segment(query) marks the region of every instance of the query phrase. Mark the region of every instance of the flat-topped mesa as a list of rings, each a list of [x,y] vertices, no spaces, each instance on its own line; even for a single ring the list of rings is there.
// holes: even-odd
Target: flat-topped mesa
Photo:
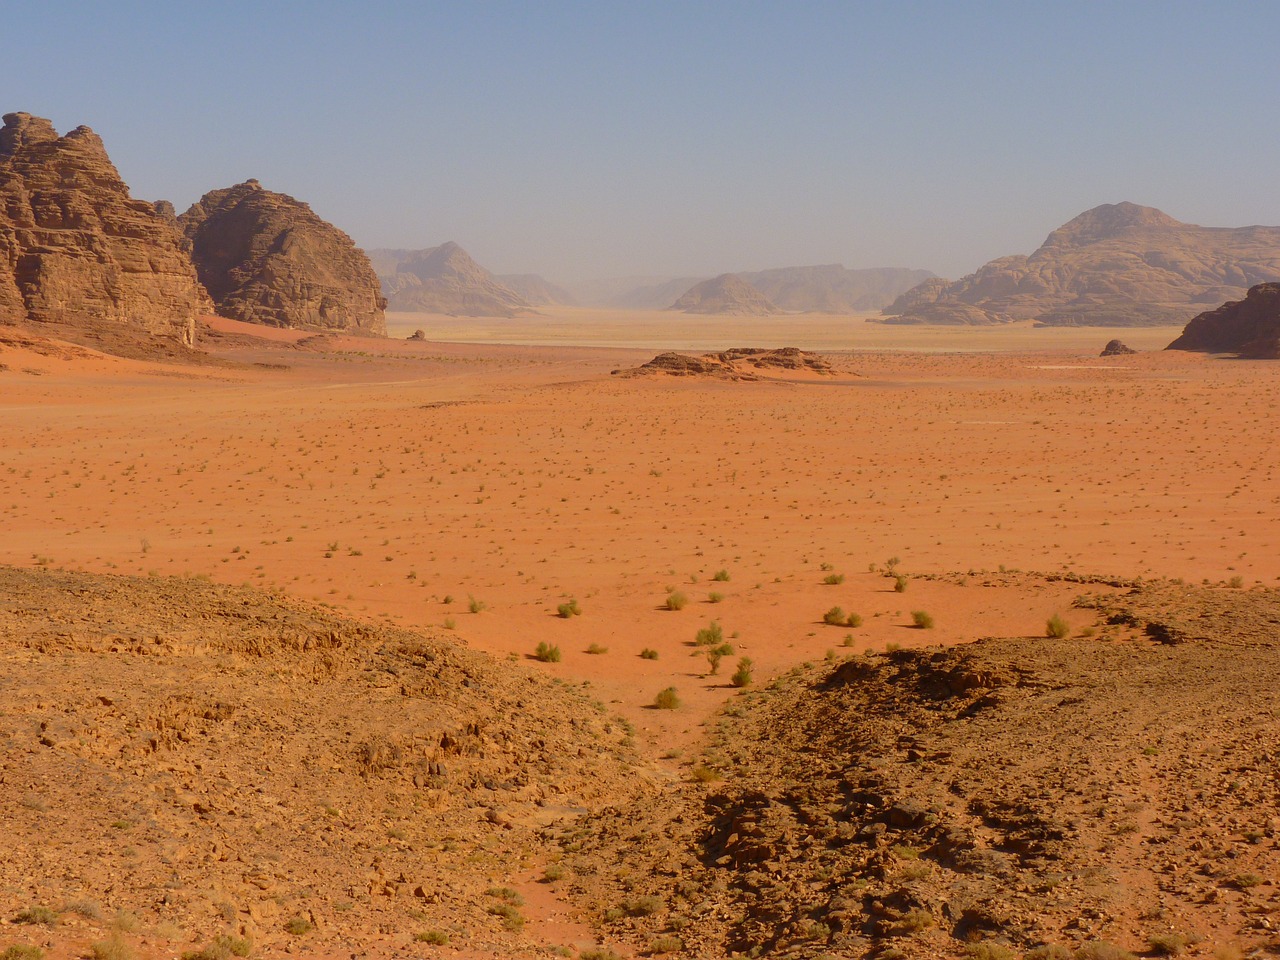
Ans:
[[[0,322],[56,323],[92,329],[108,325],[135,329],[139,334],[174,339],[190,347],[194,341],[196,316],[211,306],[198,281],[184,240],[150,203],[134,199],[107,154],[101,138],[84,125],[60,137],[49,120],[20,112],[6,114],[0,133]]]
[[[315,329],[385,336],[385,302],[369,259],[344,232],[316,215],[305,202],[264,189],[256,179],[207,193],[177,219],[190,244],[197,271],[223,317],[275,327]]]

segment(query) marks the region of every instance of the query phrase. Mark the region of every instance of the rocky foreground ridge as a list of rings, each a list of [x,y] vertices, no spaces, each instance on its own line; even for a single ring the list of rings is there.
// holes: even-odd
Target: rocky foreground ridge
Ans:
[[[1280,227],[1254,226],[1221,229],[1182,223],[1156,209],[1127,202],[1100,206],[1085,212],[1053,232],[1033,254],[1000,257],[958,281],[929,280],[908,291],[883,310],[890,322],[971,324],[1033,319],[1048,325],[1142,326],[1180,322],[1197,308],[1243,297],[1251,285],[1280,279]]]
[[[1251,288],[1244,299],[1227,303],[1214,310],[1199,314],[1188,323],[1182,335],[1169,345],[1168,349],[1238,354],[1243,357],[1262,359],[1280,359],[1280,283],[1264,283]]]
[[[385,336],[385,303],[370,261],[349,236],[314,213],[308,205],[289,196],[264,189],[258,181],[252,180],[208,193],[176,220],[190,242],[195,265],[220,314],[232,319],[278,327],[332,330]]]
[[[196,315],[211,308],[187,251],[187,243],[159,209],[133,197],[106,153],[102,140],[86,125],[60,137],[48,120],[20,112],[6,114],[0,134],[0,322],[58,324],[110,337],[122,331],[165,338],[190,347],[194,342]]]

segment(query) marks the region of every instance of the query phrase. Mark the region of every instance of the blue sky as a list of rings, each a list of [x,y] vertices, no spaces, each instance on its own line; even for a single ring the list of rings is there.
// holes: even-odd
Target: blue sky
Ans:
[[[135,197],[171,199],[181,211],[207,190],[252,178],[306,201],[365,247],[423,247],[454,239],[495,272],[534,272],[564,282],[605,276],[699,274],[811,263],[920,267],[957,277],[995,256],[1033,250],[1051,229],[1097,203],[1131,200],[1204,225],[1280,224],[1280,138],[1273,127],[1280,105],[1280,4],[1147,2],[559,2],[118,3],[4,0],[0,108],[50,117],[61,132],[84,123],[98,131]]]

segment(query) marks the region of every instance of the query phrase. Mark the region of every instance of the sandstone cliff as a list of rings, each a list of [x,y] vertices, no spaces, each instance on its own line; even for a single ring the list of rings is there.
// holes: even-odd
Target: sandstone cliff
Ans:
[[[376,276],[366,256],[343,231],[317,216],[308,205],[284,194],[267,191],[254,179],[232,187],[209,192],[177,219],[191,245],[195,265],[220,314],[233,319],[278,327],[324,329],[382,336],[386,333],[383,299]]]
[[[1264,283],[1251,288],[1244,299],[1227,303],[1213,310],[1199,314],[1188,323],[1182,335],[1172,342],[1167,349],[1237,354],[1250,358],[1280,359],[1280,283]]]
[[[531,302],[497,279],[487,270],[478,264],[457,243],[447,242],[437,247],[420,250],[392,250],[376,251],[383,290],[389,300],[389,308],[396,311],[438,313],[450,315],[511,317],[517,313],[532,311]]]
[[[1150,325],[1177,322],[1199,306],[1243,296],[1250,285],[1280,278],[1280,227],[1211,228],[1182,223],[1158,210],[1129,203],[1103,205],[1086,212],[1051,233],[1042,246],[1029,256],[1016,255],[996,259],[955,283],[929,280],[904,294],[883,311],[909,322],[932,322],[927,318],[954,316],[951,306],[962,305],[985,312],[991,321],[1034,319],[1049,325]]]
[[[723,274],[714,278],[695,285],[670,306],[669,310],[690,313],[707,314],[768,315],[780,312],[774,304],[750,284],[735,274]]]
[[[121,331],[168,338],[189,346],[194,342],[195,317],[210,306],[188,255],[186,242],[151,204],[133,198],[108,156],[100,138],[84,125],[59,138],[50,121],[23,113],[6,114],[0,134],[0,322],[55,323],[114,337]]]

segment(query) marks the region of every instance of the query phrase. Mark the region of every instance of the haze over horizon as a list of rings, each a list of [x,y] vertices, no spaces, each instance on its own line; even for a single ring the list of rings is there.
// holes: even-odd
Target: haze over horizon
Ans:
[[[453,239],[495,273],[537,273],[564,284],[622,275],[701,275],[818,263],[923,268],[954,279],[996,256],[1031,251],[1054,228],[1089,207],[1129,200],[1208,227],[1280,223],[1280,155],[1270,124],[1280,73],[1269,41],[1280,24],[1280,7],[1239,2],[1206,7],[1185,3],[919,3],[463,4],[376,2],[356,8],[327,0],[307,5],[228,3],[206,8],[145,2],[108,6],[54,2],[8,10],[1,109],[49,117],[61,133],[84,123],[98,132],[135,198],[172,200],[181,212],[206,191],[249,179],[303,200],[365,247],[429,247]]]

